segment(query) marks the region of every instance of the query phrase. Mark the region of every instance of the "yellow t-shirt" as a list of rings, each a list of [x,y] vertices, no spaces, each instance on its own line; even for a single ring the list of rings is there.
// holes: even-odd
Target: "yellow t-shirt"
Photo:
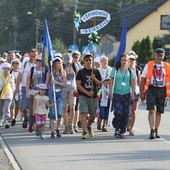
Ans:
[[[44,95],[44,96],[37,95],[35,98],[37,100],[35,108],[35,113],[40,114],[47,114],[49,110],[46,105],[46,103],[49,99],[49,97]]]

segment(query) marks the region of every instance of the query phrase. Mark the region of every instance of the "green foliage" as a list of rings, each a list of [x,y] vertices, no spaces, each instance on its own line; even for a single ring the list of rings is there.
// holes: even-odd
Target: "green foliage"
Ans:
[[[139,55],[140,47],[140,42],[138,41],[136,41],[132,47],[132,50],[135,51],[136,54]]]
[[[67,52],[67,49],[64,43],[59,39],[55,38],[52,44],[53,46],[53,48],[56,52],[63,53]]]

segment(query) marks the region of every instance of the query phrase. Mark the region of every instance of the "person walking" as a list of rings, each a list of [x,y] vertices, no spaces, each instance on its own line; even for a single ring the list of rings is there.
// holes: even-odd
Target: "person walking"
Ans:
[[[48,109],[51,105],[49,103],[49,97],[45,95],[47,89],[47,85],[44,83],[40,84],[38,84],[39,92],[35,97],[34,99],[33,106],[33,114],[35,117],[36,126],[37,130],[36,134],[38,137],[39,135],[41,139],[45,139],[44,131],[45,131],[46,115],[47,115],[49,110]]]
[[[63,70],[63,66],[62,59],[59,57],[55,57],[52,63],[52,67],[51,80],[49,84],[48,85],[48,95],[50,100],[50,104],[55,102],[53,101],[56,100],[56,106],[57,112],[56,114],[55,106],[50,107],[50,109],[48,117],[50,120],[51,135],[51,139],[54,139],[55,137],[55,133],[56,131],[56,135],[59,139],[61,136],[60,130],[61,120],[63,115],[64,101],[64,93],[63,88],[67,87],[66,86],[66,73],[64,69]],[[55,87],[55,93],[53,90],[53,84]],[[56,122],[56,129],[55,127],[55,120]],[[53,75],[54,78],[52,78],[52,73]],[[55,100],[54,97],[54,92],[55,94]]]
[[[140,84],[140,78],[141,80],[140,76],[141,72],[137,67],[136,62],[137,57],[138,57],[134,51],[130,51],[128,54],[129,60],[129,65],[128,63],[129,70],[130,68],[133,73],[135,77],[135,100],[133,101],[131,101],[131,112],[127,128],[127,131],[129,131],[129,135],[131,136],[135,136],[134,135],[133,129],[136,117],[136,113],[138,108],[140,97],[140,92],[139,88]]]
[[[9,123],[10,119],[10,107],[13,97],[13,92],[15,88],[14,81],[14,80],[10,73],[11,68],[11,64],[10,64],[6,62],[2,64],[2,69],[3,69],[1,73],[0,74],[0,127],[2,127],[2,118],[4,117],[5,128],[9,128],[10,127]]]
[[[147,108],[145,108],[149,111],[148,118],[149,123],[150,127],[150,134],[149,138],[151,139],[160,138],[162,137],[158,134],[158,129],[160,125],[161,119],[161,114],[164,113],[165,101],[166,97],[170,97],[170,66],[167,62],[163,62],[163,60],[165,56],[165,50],[161,48],[157,48],[154,52],[154,60],[148,62],[145,66],[142,73],[141,78],[140,92],[141,94],[141,100],[143,103],[146,97],[146,102]],[[155,108],[156,105],[156,110]]]
[[[98,107],[98,103],[97,96],[98,86],[101,86],[102,84],[102,79],[99,70],[93,68],[92,59],[92,54],[86,54],[83,59],[84,63],[84,68],[78,71],[77,75],[76,76],[77,87],[79,95],[80,109],[79,107],[81,118],[81,123],[83,131],[82,135],[82,139],[87,139],[88,136],[92,137],[94,134],[91,128],[92,123],[93,123],[96,116],[96,112]],[[88,113],[90,116],[89,115],[88,120],[87,122],[87,117]]]
[[[110,100],[112,100],[113,101],[114,113],[115,118],[114,116],[112,123],[114,128],[115,128],[115,132],[114,136],[117,138],[124,138],[123,134],[126,132],[127,127],[130,114],[131,99],[133,102],[135,98],[135,89],[134,76],[130,69],[128,69],[128,55],[125,53],[123,53],[120,58],[120,62],[117,68],[114,68],[113,68],[111,73],[110,76]],[[115,78],[115,84],[113,88],[113,81]],[[130,94],[130,89],[132,89],[132,91]],[[115,75],[115,71],[118,72]],[[113,90],[113,95],[112,93]]]
[[[20,87],[20,83],[22,84],[21,91],[22,94],[21,107],[23,115],[24,116],[22,126],[23,128],[27,128],[28,124],[28,102],[26,92],[26,86],[27,74],[31,69],[34,65],[35,67],[35,61],[38,55],[38,53],[37,49],[31,49],[29,53],[29,60],[27,60],[23,62],[22,63],[20,68],[19,71],[17,78],[15,91],[14,92],[14,97],[19,93]]]

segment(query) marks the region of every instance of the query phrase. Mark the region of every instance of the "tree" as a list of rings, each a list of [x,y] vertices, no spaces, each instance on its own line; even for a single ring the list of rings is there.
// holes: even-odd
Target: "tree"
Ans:
[[[135,44],[132,46],[132,50],[138,55],[139,55],[140,47],[140,43],[141,42],[137,41],[133,43]]]
[[[56,52],[63,53],[64,53],[68,51],[64,43],[59,39],[55,38],[52,44],[53,44],[53,48]]]

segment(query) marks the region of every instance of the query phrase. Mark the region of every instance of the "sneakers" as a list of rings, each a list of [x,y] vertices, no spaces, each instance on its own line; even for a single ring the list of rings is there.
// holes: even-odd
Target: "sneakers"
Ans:
[[[68,134],[69,133],[69,129],[70,128],[66,127],[63,132],[63,134]]]
[[[15,126],[16,122],[16,120],[14,119],[12,119],[11,124],[11,126]]]
[[[57,128],[56,133],[56,135],[59,139],[61,136],[61,134],[59,130]]]
[[[82,134],[82,139],[87,139],[88,137],[87,131],[86,133],[85,130]]]
[[[55,136],[54,132],[51,132],[51,139],[55,139]]]
[[[9,123],[7,119],[4,123],[5,123],[5,128],[9,128],[9,126],[10,128]]]
[[[34,124],[32,123],[30,123],[28,131],[31,133],[34,131]]]
[[[115,130],[114,136],[117,138],[118,138],[122,137],[119,135],[121,135],[119,131],[120,130]]]
[[[70,134],[75,134],[75,132],[73,128],[73,127],[70,126],[69,129]]]
[[[43,134],[41,134],[40,137],[41,139],[45,139],[45,135]]]
[[[35,129],[35,134],[38,138],[39,137],[41,133],[39,131],[37,127]]]
[[[73,127],[75,132],[78,133],[79,131],[78,127],[76,126]]]
[[[149,139],[155,139],[155,134],[153,133],[155,133],[154,129],[151,129],[150,135]]]
[[[93,137],[94,135],[94,133],[91,129],[91,127],[87,127],[89,137]]]
[[[28,124],[28,121],[26,117],[25,116],[22,126],[23,128],[27,128]]]

